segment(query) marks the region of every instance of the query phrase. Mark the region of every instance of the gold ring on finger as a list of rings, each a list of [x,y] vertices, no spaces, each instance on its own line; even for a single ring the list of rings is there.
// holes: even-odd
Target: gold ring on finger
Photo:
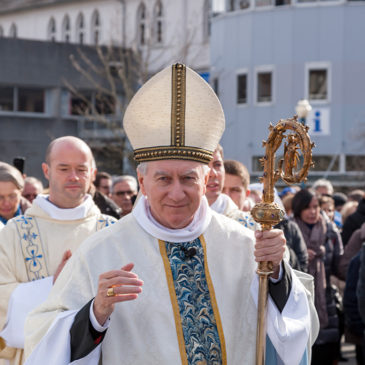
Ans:
[[[111,297],[115,296],[114,288],[113,287],[109,287],[111,288],[108,288],[107,293],[107,297]]]

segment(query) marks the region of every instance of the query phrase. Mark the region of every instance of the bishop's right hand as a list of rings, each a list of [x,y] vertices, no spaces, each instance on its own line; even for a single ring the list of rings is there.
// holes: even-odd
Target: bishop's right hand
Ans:
[[[130,271],[134,268],[134,263],[130,263],[118,270],[114,270],[104,273],[99,276],[98,291],[93,304],[93,309],[95,317],[100,325],[103,326],[113,311],[115,303],[133,300],[137,299],[138,295],[142,292],[143,281],[139,279],[137,274]]]

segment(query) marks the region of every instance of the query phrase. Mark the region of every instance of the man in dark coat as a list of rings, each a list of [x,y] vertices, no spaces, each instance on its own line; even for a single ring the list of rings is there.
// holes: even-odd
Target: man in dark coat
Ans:
[[[354,231],[360,228],[361,226],[365,221],[365,198],[363,198],[359,203],[359,204],[356,211],[347,218],[344,223],[342,233],[341,232],[343,244],[345,246],[349,240]]]

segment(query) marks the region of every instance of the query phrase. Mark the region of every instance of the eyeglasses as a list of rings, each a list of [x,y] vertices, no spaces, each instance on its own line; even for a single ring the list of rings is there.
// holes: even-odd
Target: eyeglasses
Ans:
[[[37,196],[37,194],[27,194],[23,195],[27,200],[34,200]]]
[[[128,195],[133,195],[134,193],[134,192],[130,190],[128,191],[118,191],[113,193],[113,195],[119,196]]]
[[[16,193],[11,193],[13,194],[10,194],[6,196],[0,195],[0,203],[4,203],[5,201],[6,200],[7,200],[11,202],[15,202],[19,197],[20,196]]]

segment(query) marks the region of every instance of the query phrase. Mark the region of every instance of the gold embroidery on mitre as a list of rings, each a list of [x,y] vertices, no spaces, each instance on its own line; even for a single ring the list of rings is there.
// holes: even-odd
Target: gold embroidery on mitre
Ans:
[[[172,90],[171,95],[171,117],[170,126],[171,130],[170,145],[164,146],[147,147],[136,149],[134,151],[134,160],[139,163],[141,162],[168,159],[176,159],[191,160],[207,164],[213,159],[213,152],[208,150],[197,147],[185,145],[185,119],[186,97],[186,65],[176,63],[172,67],[172,77],[171,86]]]
[[[201,162],[207,164],[212,160],[213,156],[213,152],[204,149],[193,147],[158,146],[160,147],[151,147],[138,149],[134,150],[134,159],[138,162],[151,161],[155,160],[168,159],[176,159],[191,160]]]
[[[185,116],[186,94],[186,69],[185,65],[178,63],[172,66],[172,83],[171,118],[171,145],[173,146],[180,147],[185,145]]]

